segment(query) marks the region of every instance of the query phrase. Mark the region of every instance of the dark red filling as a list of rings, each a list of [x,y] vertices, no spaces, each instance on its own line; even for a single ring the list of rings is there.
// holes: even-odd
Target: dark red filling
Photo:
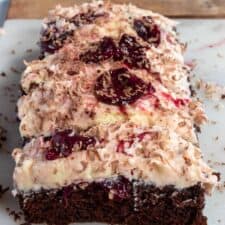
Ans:
[[[87,147],[91,145],[95,145],[96,141],[94,137],[83,136],[76,134],[70,130],[64,130],[66,131],[61,131],[57,132],[51,137],[47,138],[49,139],[47,140],[51,142],[51,148],[47,150],[47,151],[45,156],[47,160],[54,160],[61,157],[67,157],[72,153],[72,149],[76,146],[77,150],[83,150],[87,149]]]
[[[134,139],[132,136],[130,139],[126,140],[120,140],[117,146],[116,151],[119,153],[125,154],[126,155],[132,157],[133,155],[126,152],[126,148],[130,148],[133,144],[134,143]]]
[[[124,34],[121,38],[119,42],[119,48],[123,56],[123,59],[125,63],[126,64],[130,67],[132,68],[145,69],[149,70],[150,68],[150,63],[146,56],[145,52],[145,48],[137,42],[136,38],[127,34]]]
[[[147,91],[148,87],[148,86],[144,81],[128,71],[128,69],[124,68],[120,68],[118,69],[112,70],[108,72],[104,73],[97,78],[94,91],[95,91],[95,95],[98,100],[107,104],[118,105],[123,105],[135,102],[138,98],[139,98]]]
[[[73,35],[73,30],[58,29],[56,25],[56,21],[52,21],[47,24],[47,29],[42,30],[41,35],[41,40],[40,45],[42,50],[51,54],[53,53],[62,47],[64,43],[68,38],[68,37]],[[80,27],[86,24],[90,24],[94,22],[94,20],[100,17],[102,17],[106,15],[105,13],[98,13],[90,11],[86,12],[88,13],[83,13],[75,15],[75,16],[67,21],[67,22],[72,23],[78,27]]]
[[[140,45],[134,37],[127,34],[124,34],[120,39],[118,44],[115,43],[113,39],[109,37],[105,37],[98,43],[96,43],[96,48],[92,50],[89,50],[84,53],[80,55],[80,59],[86,63],[98,63],[105,60],[109,59],[113,59],[115,61],[122,61],[128,66],[131,68],[144,69],[150,69],[150,63],[146,56],[144,47]]]
[[[173,102],[176,107],[181,107],[187,105],[189,101],[189,99],[174,98],[170,95],[171,94],[165,93],[163,91],[162,95],[168,100]]]
[[[48,28],[43,30],[41,33],[41,40],[40,44],[41,48],[44,52],[48,52],[48,53],[52,54],[63,46],[64,41],[70,36],[73,34],[73,31],[71,31],[59,30],[56,25],[56,21],[52,21],[54,22],[50,22],[47,24]]]
[[[143,19],[138,19],[134,20],[133,26],[139,37],[140,37],[145,41],[156,46],[157,47],[160,43],[160,39],[161,39],[160,35],[160,31],[158,26],[155,24],[154,24],[153,20],[149,17],[143,17]]]
[[[117,50],[118,52],[116,45],[111,37],[105,37],[97,44],[96,49],[89,50],[83,54],[80,55],[80,59],[86,63],[97,63],[111,58],[117,55]]]

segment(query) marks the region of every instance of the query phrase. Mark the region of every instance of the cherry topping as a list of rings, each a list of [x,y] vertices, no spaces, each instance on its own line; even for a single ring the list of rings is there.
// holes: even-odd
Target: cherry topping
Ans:
[[[106,60],[112,57],[117,55],[117,48],[112,38],[106,37],[105,36],[101,42],[100,42],[95,50],[90,50],[88,51],[83,54],[81,54],[80,59],[86,63],[97,63],[101,61]]]
[[[47,160],[54,160],[58,158],[59,158],[60,152],[54,150],[54,149],[50,149],[46,152],[45,157]]]
[[[144,17],[143,20],[138,19],[134,20],[134,22],[133,26],[139,37],[140,37],[145,41],[151,44],[153,44],[157,47],[160,43],[160,31],[157,25],[153,23],[152,19],[147,17]]]
[[[51,144],[51,148],[46,152],[46,156],[45,154],[47,160],[54,160],[60,157],[68,157],[72,152],[73,147],[76,145],[77,145],[78,150],[85,150],[90,145],[95,145],[96,142],[94,138],[92,137],[83,136],[75,134],[70,130],[66,130],[64,131],[60,131],[54,134],[50,139]]]
[[[145,84],[143,80],[132,74],[125,68],[120,68],[118,69],[112,70],[107,73],[104,73],[97,78],[95,86],[95,94],[98,100],[103,102],[107,104],[117,105],[121,106],[126,104],[133,103],[145,93],[147,89],[147,85]]]
[[[135,37],[125,34],[123,34],[118,44],[115,43],[112,38],[108,37],[104,37],[97,45],[96,43],[97,47],[93,50],[89,50],[84,53],[80,55],[80,59],[86,63],[97,63],[111,58],[115,61],[122,61],[128,66],[131,68],[144,69],[150,69],[150,63],[146,56],[145,52],[145,48],[138,43],[135,38]]]
[[[127,34],[124,34],[121,38],[119,42],[119,47],[124,59],[124,61],[128,66],[132,68],[145,69],[150,69],[150,63],[148,59],[146,58],[145,49],[145,48],[138,43],[134,37]]]

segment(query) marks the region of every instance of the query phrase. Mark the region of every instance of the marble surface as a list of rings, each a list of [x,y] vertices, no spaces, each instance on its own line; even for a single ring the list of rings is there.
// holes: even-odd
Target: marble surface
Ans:
[[[40,20],[10,20],[5,22],[5,34],[0,37],[0,75],[3,71],[8,75],[5,77],[0,76],[0,126],[7,128],[7,140],[0,152],[0,182],[4,187],[8,186],[12,189],[12,180],[11,178],[14,164],[10,156],[10,152],[14,147],[19,145],[20,141],[16,119],[16,100],[19,95],[19,86],[20,74],[24,67],[23,60],[31,60],[37,58],[39,51],[38,47],[36,43],[38,39],[40,27]],[[182,40],[188,43],[188,50],[185,56],[186,62],[191,65],[197,64],[194,69],[194,75],[193,80],[201,78],[205,81],[225,87],[225,20],[179,20],[178,30]],[[202,127],[202,131],[199,137],[205,160],[209,160],[209,164],[211,165],[221,173],[221,183],[224,184],[225,174],[225,100],[217,99],[206,99],[203,93],[199,92],[199,97],[203,100],[206,111],[209,118],[209,123]],[[205,214],[208,218],[208,225],[225,225],[225,187],[218,190],[216,189],[212,197],[207,197]],[[19,211],[17,204],[11,195],[9,190],[0,200],[0,225],[12,225],[21,224],[21,221],[14,222],[13,217],[8,215],[7,209]]]

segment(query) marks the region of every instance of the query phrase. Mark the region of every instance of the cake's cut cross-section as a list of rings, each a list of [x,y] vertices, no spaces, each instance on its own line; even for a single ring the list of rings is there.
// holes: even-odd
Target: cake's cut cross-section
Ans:
[[[103,126],[89,130],[81,136],[77,136],[74,132],[62,131],[50,137],[40,137],[32,140],[21,149],[15,149],[13,155],[17,164],[14,174],[14,180],[16,184],[17,196],[29,222],[46,222],[60,224],[66,221],[70,218],[69,222],[82,221],[83,216],[79,215],[78,209],[65,210],[59,214],[64,216],[58,221],[54,218],[48,218],[45,213],[53,213],[61,203],[65,208],[84,201],[83,210],[93,221],[108,222],[110,218],[101,220],[106,202],[116,208],[117,203],[122,203],[122,207],[129,208],[127,216],[121,212],[118,222],[123,224],[127,218],[131,218],[135,215],[145,218],[145,224],[151,224],[158,217],[149,209],[153,207],[155,211],[162,203],[166,205],[171,202],[167,207],[160,208],[159,214],[169,214],[171,204],[182,213],[188,213],[188,220],[197,220],[202,217],[201,212],[203,205],[203,200],[202,196],[204,191],[210,192],[216,180],[212,170],[203,162],[199,148],[186,141],[173,132],[155,127],[150,129],[138,127],[130,123],[122,125],[118,124],[113,127]],[[88,203],[98,208],[103,204],[102,212],[97,215],[90,215],[88,211]],[[46,158],[46,154],[55,146],[54,152],[61,152],[56,158]],[[66,205],[63,204],[65,195],[58,195],[69,188],[72,198],[67,196]],[[161,224],[171,224],[162,218],[158,218]],[[64,151],[68,152],[68,146],[71,146],[70,154],[62,155]],[[45,205],[43,197],[45,194],[49,204]],[[101,184],[101,188],[96,190],[91,187]],[[188,190],[199,190],[194,194]],[[97,195],[102,195],[103,199],[98,199]],[[185,220],[178,216],[179,222]],[[160,196],[166,197],[159,201]],[[166,190],[172,190],[169,195]],[[85,195],[79,201],[80,195]],[[171,201],[171,196],[177,203]],[[55,206],[49,209],[51,203]],[[45,212],[41,218],[41,211]],[[147,210],[144,206],[150,206]],[[95,199],[91,195],[96,195]],[[32,211],[35,206],[36,210]],[[74,210],[74,214],[70,214]]]
[[[22,148],[17,148],[12,152],[16,163],[13,177],[15,186],[13,193],[18,199],[27,221],[31,223],[46,223],[50,225],[67,225],[73,222],[100,222],[125,225],[206,225],[206,219],[202,213],[205,193],[210,193],[217,182],[217,177],[212,169],[204,162],[195,131],[195,126],[201,126],[207,119],[200,102],[192,98],[190,88],[190,70],[184,63],[183,54],[186,46],[178,41],[174,22],[158,14],[129,5],[119,5],[101,1],[64,8],[57,6],[44,21],[40,43],[43,59],[29,62],[21,80],[22,95],[17,103],[21,136],[27,140]]]

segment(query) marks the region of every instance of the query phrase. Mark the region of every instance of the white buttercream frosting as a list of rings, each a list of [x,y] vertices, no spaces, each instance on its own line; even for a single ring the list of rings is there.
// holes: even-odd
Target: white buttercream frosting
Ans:
[[[65,8],[59,6],[52,10],[48,18],[44,20],[44,28],[47,28],[48,22],[56,20],[58,29],[66,29],[74,32],[69,42],[64,45],[59,51],[40,60],[30,62],[22,76],[21,85],[25,93],[18,101],[18,116],[21,120],[20,131],[22,136],[36,137],[22,149],[14,149],[13,156],[16,162],[14,177],[16,188],[22,191],[56,188],[82,180],[90,181],[119,175],[123,175],[131,179],[140,179],[159,186],[174,185],[179,188],[185,188],[200,182],[209,192],[217,180],[213,172],[203,161],[194,130],[194,124],[199,126],[207,119],[200,103],[190,97],[189,83],[187,79],[189,75],[189,68],[184,65],[183,54],[185,47],[177,39],[177,35],[174,29],[174,22],[158,14],[129,5],[120,5],[97,2],[89,4]],[[134,36],[141,44],[145,45],[144,41],[140,39],[132,26],[132,20],[144,16],[150,16],[159,27],[161,34],[161,41],[158,47],[152,46],[146,50],[146,55],[151,64],[151,72],[138,69],[128,69],[134,74],[147,83],[151,82],[155,89],[155,93],[150,96],[143,96],[133,104],[125,106],[126,114],[122,113],[119,107],[105,104],[98,101],[93,93],[96,78],[105,71],[123,66],[121,62],[106,61],[96,64],[86,64],[78,60],[80,54],[90,48],[90,44],[97,42],[105,36],[109,36],[117,41],[124,33]],[[97,142],[95,148],[84,151],[74,152],[67,158],[61,158],[51,161],[47,161],[44,156],[48,143],[43,141],[43,136],[50,135],[58,129],[72,129],[78,132],[88,132],[94,129],[99,140],[104,137],[104,142]],[[85,12],[90,8],[100,13],[105,12],[107,17],[100,17],[93,23],[84,25],[79,28],[68,22],[67,18],[71,18],[80,12]],[[117,148],[120,140],[128,140],[133,133],[134,139],[133,145],[128,144],[123,152],[118,152]],[[141,142],[136,136],[144,132],[149,132]],[[184,100],[185,105],[178,105],[174,103],[176,99]],[[159,74],[161,81],[158,80],[155,74]],[[71,71],[76,74],[71,76]],[[156,99],[158,100],[156,108]]]
[[[17,164],[14,175],[14,179],[19,190],[27,191],[31,189],[36,190],[43,188],[47,189],[56,188],[83,180],[88,181],[92,181],[96,179],[111,177],[118,175],[123,175],[130,179],[140,179],[161,186],[174,184],[177,188],[185,188],[200,182],[209,192],[217,179],[212,173],[212,170],[203,162],[199,147],[185,140],[174,132],[164,128],[156,126],[151,128],[140,128],[130,123],[121,124],[116,124],[110,127],[106,126],[101,126],[101,131],[97,136],[99,140],[105,139],[103,142],[97,142],[96,146],[85,151],[74,151],[71,155],[66,158],[61,158],[51,161],[45,160],[45,153],[48,146],[48,142],[44,142],[42,137],[33,140],[22,149],[15,149],[13,155]],[[124,149],[119,149],[122,141]]]

